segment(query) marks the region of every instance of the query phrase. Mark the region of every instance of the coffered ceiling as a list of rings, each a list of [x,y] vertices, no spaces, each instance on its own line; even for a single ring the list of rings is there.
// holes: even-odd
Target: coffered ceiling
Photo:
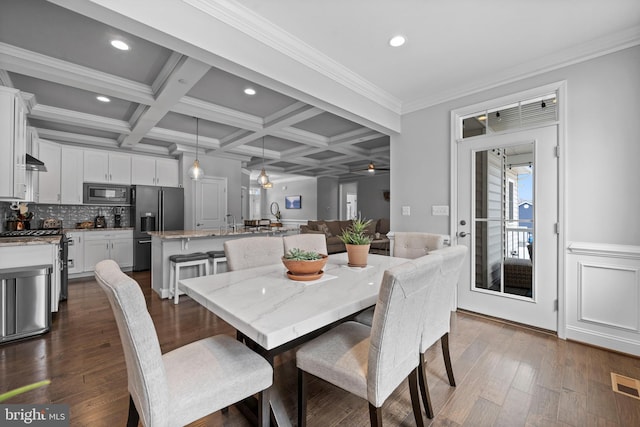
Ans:
[[[346,178],[363,172],[370,161],[383,168],[389,168],[389,135],[399,132],[402,114],[505,82],[640,43],[640,1],[619,0],[615,2],[560,0],[553,2],[504,1],[499,0],[446,2],[361,0],[340,1],[178,0],[121,2],[114,0],[0,0],[0,84],[23,90],[30,109],[29,121],[41,138],[63,143],[169,156],[196,152],[195,117],[199,117],[199,155],[239,159],[248,169],[259,170],[264,157],[269,172]],[[408,44],[395,50],[387,45],[388,38],[396,32],[406,35]],[[127,41],[131,50],[121,52],[109,45],[112,39]],[[96,100],[97,94],[111,98],[107,104]],[[249,86],[257,92],[251,96],[243,92]]]

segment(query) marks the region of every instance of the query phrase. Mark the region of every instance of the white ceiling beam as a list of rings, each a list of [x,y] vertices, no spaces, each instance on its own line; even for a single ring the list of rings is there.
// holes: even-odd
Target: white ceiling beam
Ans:
[[[130,133],[129,123],[125,121],[105,117],[41,104],[36,104],[31,110],[28,116],[35,119],[44,120],[81,127],[117,133],[126,135]]]
[[[172,107],[171,111],[181,114],[194,117],[198,117],[202,119],[235,127],[256,131],[261,130],[263,126],[263,122],[262,118],[208,102],[186,96],[184,96],[177,104]]]
[[[133,102],[150,105],[154,100],[152,90],[149,86],[136,82],[48,56],[33,52],[0,42],[0,62],[5,70],[45,80],[51,81],[68,86],[106,95]]]
[[[172,108],[207,72],[210,68],[210,66],[194,59],[186,57],[182,57],[176,64],[171,63],[172,69],[170,73],[161,73],[163,82],[159,86],[155,101],[146,109],[138,119],[132,129],[131,133],[126,137],[122,143],[123,147],[135,146]],[[175,60],[175,55],[171,57]]]

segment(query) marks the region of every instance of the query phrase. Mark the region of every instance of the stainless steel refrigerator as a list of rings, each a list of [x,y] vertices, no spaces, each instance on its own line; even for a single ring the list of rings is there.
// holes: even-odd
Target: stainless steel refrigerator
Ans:
[[[184,226],[184,189],[180,188],[133,185],[131,189],[131,222],[134,226],[134,248],[133,271],[149,270],[151,266],[151,238],[146,232],[151,231],[159,231],[182,230]]]

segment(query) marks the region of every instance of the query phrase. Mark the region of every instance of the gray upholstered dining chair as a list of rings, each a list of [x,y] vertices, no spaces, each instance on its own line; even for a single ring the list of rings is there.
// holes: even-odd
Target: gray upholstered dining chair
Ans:
[[[428,389],[425,360],[427,350],[437,341],[441,340],[442,353],[449,382],[451,386],[456,386],[450,355],[448,337],[450,330],[450,311],[454,304],[456,288],[462,265],[468,249],[463,244],[431,251],[429,255],[438,255],[442,257],[443,261],[439,272],[438,287],[423,309],[427,312],[426,322],[420,345],[420,386],[426,413],[429,418],[433,418],[433,411]],[[355,321],[371,326],[373,319],[374,309],[370,308],[357,315]]]
[[[226,335],[219,335],[190,343],[162,355],[154,324],[148,311],[142,291],[136,281],[123,273],[113,260],[103,260],[96,265],[95,276],[98,283],[107,295],[115,317],[124,351],[130,397],[128,426],[137,426],[140,417],[144,426],[182,426],[226,407],[257,393],[259,404],[259,425],[269,426],[269,407],[267,391],[273,380],[273,369],[266,360],[241,343]]]
[[[423,425],[418,387],[419,347],[426,314],[423,308],[437,283],[438,271],[442,260],[440,256],[436,255],[410,261],[389,269],[384,273],[371,327],[352,321],[343,323],[300,347],[295,355],[298,369],[298,427],[306,426],[307,384],[309,374],[327,381],[368,401],[371,426],[378,426],[382,424],[381,406],[404,379],[408,378],[414,415],[417,425]]]
[[[293,248],[298,248],[307,251],[314,251],[320,254],[328,254],[325,234],[313,234],[307,233],[305,234],[298,234],[283,236],[284,252],[286,253]]]
[[[426,351],[440,339],[442,353],[449,382],[452,387],[456,386],[451,360],[448,339],[450,330],[451,308],[454,303],[456,289],[462,266],[468,250],[463,244],[432,251],[429,256],[437,255],[443,257],[438,277],[438,284],[424,308],[427,313],[426,321],[421,338],[420,351],[420,387],[427,416],[432,419],[434,415],[429,394],[426,371]]]
[[[397,257],[413,259],[426,255],[431,251],[443,248],[444,246],[444,235],[421,232],[394,232],[393,235],[392,256]]]
[[[240,270],[268,265],[276,263],[281,263],[281,259],[284,254],[283,242],[282,237],[257,236],[252,237],[228,240],[224,242],[224,249],[227,260],[227,265],[228,271]]]

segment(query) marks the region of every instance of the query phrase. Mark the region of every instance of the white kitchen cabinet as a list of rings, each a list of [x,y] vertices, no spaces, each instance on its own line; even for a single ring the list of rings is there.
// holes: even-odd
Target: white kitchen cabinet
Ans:
[[[68,240],[68,274],[84,273],[84,232],[69,232],[65,233]]]
[[[84,150],[72,147],[61,146],[61,173],[60,182],[61,204],[79,205],[83,203],[83,168]]]
[[[39,159],[44,162],[48,172],[31,172],[36,174],[38,182],[38,189],[35,195],[35,201],[39,203],[48,204],[60,204],[61,149],[61,145],[46,141],[40,140],[37,143],[39,150]]]
[[[3,154],[0,158],[0,199],[7,199],[24,200],[27,192],[26,179],[26,118],[25,109],[18,91],[14,89],[0,86],[0,150]]]
[[[170,187],[179,187],[179,164],[178,160],[172,159],[164,159],[133,155],[132,158],[132,174],[131,178],[132,184],[143,185],[150,185]]]
[[[118,153],[96,150],[84,150],[84,182],[101,183],[107,183],[131,185],[131,156],[127,154]]]
[[[118,263],[121,268],[133,267],[133,230],[110,230],[108,231],[86,231],[84,238],[84,271],[94,271],[97,263],[105,259],[112,259]]]

